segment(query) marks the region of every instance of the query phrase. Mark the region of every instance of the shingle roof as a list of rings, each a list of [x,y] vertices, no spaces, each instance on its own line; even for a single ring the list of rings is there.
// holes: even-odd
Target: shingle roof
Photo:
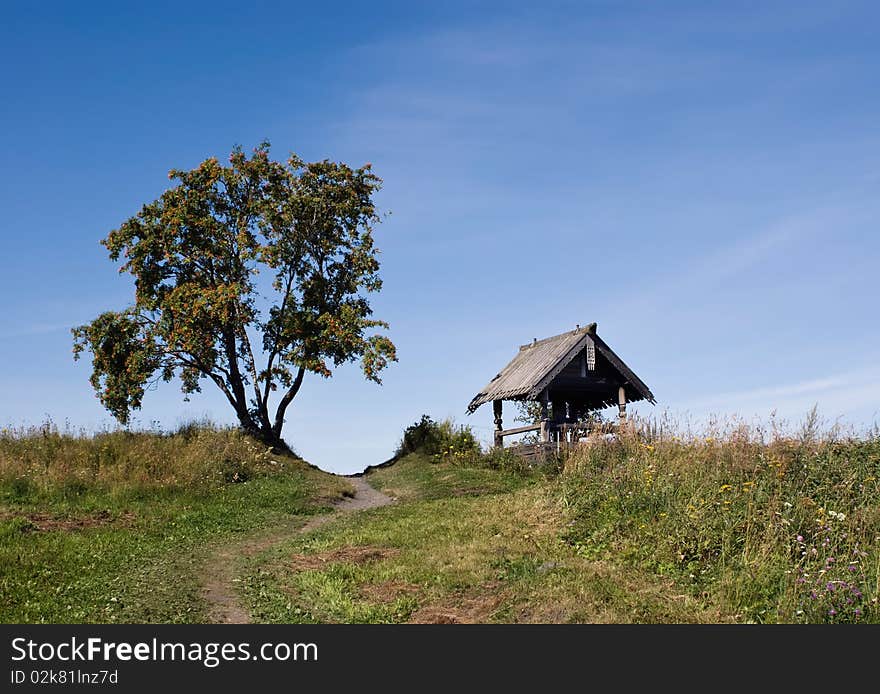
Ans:
[[[553,378],[580,353],[591,340],[598,351],[604,355],[625,380],[640,394],[640,398],[655,403],[654,397],[646,385],[637,377],[596,333],[596,324],[592,323],[583,328],[522,345],[512,360],[472,399],[467,409],[470,414],[483,404],[495,400],[526,399],[535,400]]]

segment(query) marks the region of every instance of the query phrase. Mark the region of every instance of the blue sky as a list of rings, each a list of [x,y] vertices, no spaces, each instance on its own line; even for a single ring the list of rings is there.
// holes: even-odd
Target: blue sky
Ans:
[[[363,381],[355,368],[342,368],[332,380],[308,379],[289,414],[285,435],[306,458],[328,470],[351,472],[388,458],[404,426],[425,413],[473,424],[484,439],[490,435],[491,411],[463,414],[470,397],[512,356],[519,344],[597,320],[600,334],[654,390],[661,410],[699,419],[711,413],[797,420],[816,402],[825,417],[865,427],[880,413],[878,294],[880,147],[880,46],[875,39],[880,10],[871,2],[682,3],[303,3],[175,3],[126,8],[123,3],[5,4],[0,40],[4,105],[0,108],[2,235],[0,262],[0,424],[36,423],[47,417],[92,429],[112,423],[88,386],[89,365],[72,361],[69,328],[131,301],[132,285],[107,258],[99,239],[167,187],[167,172],[269,138],[275,154],[371,163],[386,183],[377,201],[390,216],[377,230],[386,288],[374,301],[377,316],[390,322],[400,358],[379,386]],[[221,395],[208,391],[186,404],[172,384],[148,394],[137,421],[171,426],[193,416],[232,421]]]

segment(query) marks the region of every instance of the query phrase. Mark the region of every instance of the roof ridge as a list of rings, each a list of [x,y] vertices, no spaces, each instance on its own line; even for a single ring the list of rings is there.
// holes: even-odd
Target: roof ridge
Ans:
[[[550,341],[558,339],[570,335],[582,333],[596,334],[597,322],[593,322],[582,327],[578,326],[575,330],[568,331],[541,339],[542,340],[535,339],[530,343],[520,345],[519,349],[522,350],[535,346],[545,344]]]

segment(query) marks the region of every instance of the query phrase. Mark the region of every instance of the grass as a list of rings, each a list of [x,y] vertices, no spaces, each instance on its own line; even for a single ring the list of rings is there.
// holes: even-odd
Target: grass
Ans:
[[[0,622],[51,623],[107,622],[199,622],[205,620],[205,607],[201,597],[199,571],[209,548],[250,531],[284,521],[293,515],[314,513],[325,508],[347,488],[346,482],[319,471],[290,456],[277,456],[236,431],[201,425],[185,427],[174,434],[110,432],[93,437],[58,430],[50,424],[35,429],[0,432]]]
[[[481,465],[467,464],[456,464],[446,460],[444,464],[436,464],[434,456],[416,453],[405,456],[392,465],[371,471],[367,478],[371,485],[400,501],[426,500],[462,496],[471,496],[509,492],[522,486],[532,478],[519,471],[493,468]]]
[[[433,464],[428,457],[416,454],[369,474],[368,481],[400,501],[395,505],[339,518],[306,536],[293,538],[252,559],[244,581],[246,596],[258,621],[289,623],[340,622],[396,623],[401,622],[576,622],[689,621],[711,619],[687,597],[674,598],[670,581],[650,580],[609,563],[579,557],[562,539],[565,528],[558,481],[539,472],[512,473],[446,461]]]
[[[675,436],[634,436],[614,445],[598,445],[568,460],[561,484],[561,495],[571,524],[562,537],[580,555],[601,560],[610,559],[650,575],[672,579],[682,591],[740,622],[877,622],[880,571],[880,437],[857,439],[783,437],[741,427],[724,435],[683,440]]]
[[[244,579],[245,596],[259,620],[277,622],[877,622],[880,583],[880,437],[819,436],[812,425],[794,436],[737,426],[725,432],[685,438],[652,426],[610,443],[597,442],[569,456],[562,467],[534,471],[512,463],[507,455],[481,456],[457,452],[406,455],[395,464],[372,471],[367,480],[397,499],[397,505],[339,518],[308,535],[292,538],[249,561]]]
[[[272,542],[252,542],[233,567],[242,598],[256,621],[287,623],[346,622],[880,622],[880,436],[819,435],[814,420],[792,434],[740,426],[686,437],[648,424],[613,442],[594,441],[559,463],[531,469],[509,453],[482,455],[462,429],[424,420],[408,430],[415,450],[368,474],[369,482],[397,500],[393,505],[336,517],[302,536],[295,519],[325,509],[349,489],[345,481],[322,473],[294,458],[274,456],[236,431],[192,426],[171,434],[108,433],[89,438],[48,427],[0,433],[0,620],[7,622],[201,622],[208,617],[198,588],[207,555],[221,545],[271,535]]]

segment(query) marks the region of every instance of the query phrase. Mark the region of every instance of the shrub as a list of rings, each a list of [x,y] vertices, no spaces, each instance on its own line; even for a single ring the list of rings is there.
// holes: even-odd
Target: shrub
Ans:
[[[489,468],[522,476],[540,473],[548,477],[554,476],[562,470],[561,461],[555,457],[540,461],[531,461],[506,448],[493,448],[481,456],[480,464]]]
[[[481,453],[481,448],[470,427],[456,425],[450,419],[437,423],[429,415],[422,415],[420,420],[405,429],[403,437],[396,453],[397,457],[417,452],[432,456],[435,461],[444,460],[455,460],[459,462],[479,457]]]

